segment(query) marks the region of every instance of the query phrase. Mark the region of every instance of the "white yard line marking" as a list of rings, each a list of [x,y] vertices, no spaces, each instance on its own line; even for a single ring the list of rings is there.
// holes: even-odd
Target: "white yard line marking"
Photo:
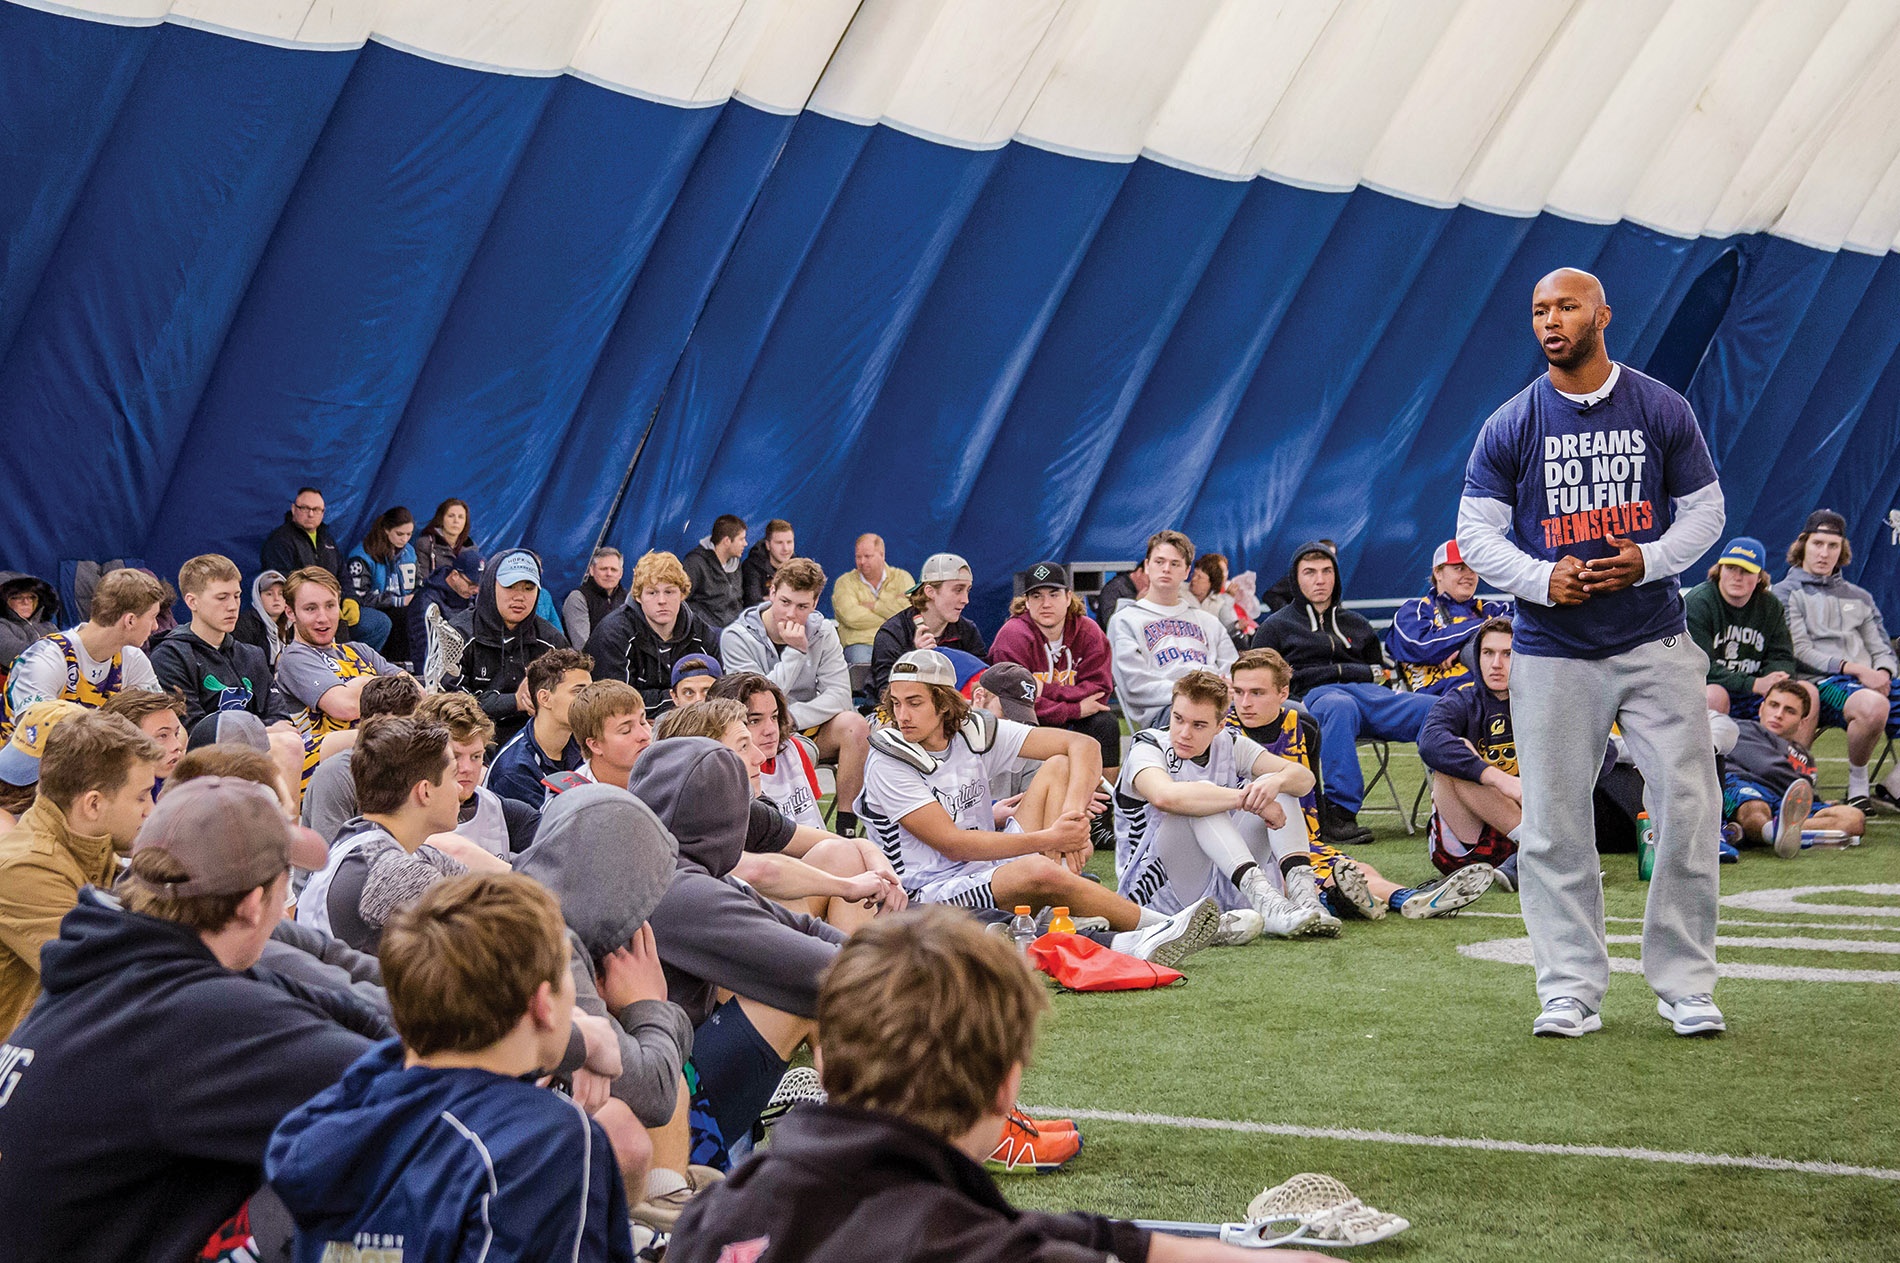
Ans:
[[[1847,930],[1882,933],[1900,933],[1900,925],[1837,921],[1813,922],[1736,920],[1723,917],[1718,923],[1724,927],[1800,930]],[[1522,913],[1464,910],[1457,913],[1458,919],[1483,918],[1522,920]],[[1644,919],[1639,917],[1605,916],[1606,923],[1642,925]]]
[[[1805,896],[1842,892],[1889,897],[1900,896],[1900,884],[1872,884],[1807,886],[1750,891],[1723,896],[1720,900],[1721,906],[1765,913],[1799,913],[1813,915],[1900,918],[1900,906],[1807,903],[1801,900]]]
[[[1794,1160],[1765,1156],[1658,1150],[1649,1148],[1528,1142],[1482,1138],[1441,1136],[1354,1128],[1329,1128],[1105,1110],[1074,1109],[1050,1106],[1029,1109],[1030,1115],[1063,1116],[1084,1120],[1163,1126],[1181,1129],[1231,1132],[1321,1140],[1332,1140],[1566,1157],[1595,1157],[1678,1165],[1729,1167],[1791,1172],[1836,1177],[1856,1177],[1900,1182],[1900,1169],[1861,1166],[1834,1162]]]
[[[1900,971],[1853,970],[1817,967],[1767,965],[1717,962],[1718,977],[1787,982],[1866,983],[1900,985]],[[1488,941],[1457,946],[1458,953],[1468,958],[1508,964],[1529,966],[1533,964],[1532,944],[1528,938]],[[1642,969],[1640,959],[1611,955],[1609,965],[1611,973],[1640,974]],[[1641,940],[1634,936],[1610,936],[1609,943],[1635,943]]]

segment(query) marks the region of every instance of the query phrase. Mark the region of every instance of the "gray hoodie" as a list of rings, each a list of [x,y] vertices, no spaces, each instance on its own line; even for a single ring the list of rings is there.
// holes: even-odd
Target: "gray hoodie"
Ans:
[[[777,644],[768,636],[762,614],[769,607],[770,601],[746,608],[720,635],[719,657],[726,672],[753,671],[768,677],[787,694],[794,726],[802,730],[821,725],[852,706],[850,675],[837,631],[830,620],[815,612],[807,617],[808,652]]]
[[[533,877],[558,897],[568,926],[577,1006],[596,1017],[609,1015],[593,980],[602,958],[626,944],[651,914],[674,879],[679,847],[650,809],[627,792],[611,785],[590,784],[552,798],[537,830],[535,843],[516,861],[516,871]],[[692,1045],[693,1023],[679,1006],[668,1001],[639,1000],[618,1014],[622,1068],[611,1089],[647,1127],[663,1126],[673,1116],[677,1086]]]
[[[697,1025],[716,1008],[715,986],[775,1008],[805,1018],[814,1016],[820,976],[845,936],[831,925],[773,903],[730,874],[744,850],[751,800],[745,768],[738,755],[715,741],[697,736],[656,741],[636,763],[628,786],[678,838],[678,875],[650,917],[668,978],[670,998],[687,1010]]]
[[[1896,675],[1896,657],[1879,609],[1870,594],[1837,574],[1820,577],[1794,566],[1772,589],[1784,604],[1797,662],[1804,673],[1819,676],[1839,674],[1845,661],[1862,662]]]

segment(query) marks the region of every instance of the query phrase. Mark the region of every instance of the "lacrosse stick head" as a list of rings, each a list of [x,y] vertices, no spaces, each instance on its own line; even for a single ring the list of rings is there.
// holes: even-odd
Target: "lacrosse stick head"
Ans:
[[[421,682],[427,692],[439,691],[443,679],[459,677],[466,640],[442,615],[440,606],[432,604],[425,609],[424,618],[427,640],[427,650]]]
[[[1330,1247],[1360,1246],[1384,1240],[1410,1227],[1406,1219],[1365,1205],[1339,1180],[1324,1174],[1302,1173],[1265,1190],[1248,1205],[1248,1223],[1223,1226],[1222,1241],[1255,1249],[1290,1244]]]

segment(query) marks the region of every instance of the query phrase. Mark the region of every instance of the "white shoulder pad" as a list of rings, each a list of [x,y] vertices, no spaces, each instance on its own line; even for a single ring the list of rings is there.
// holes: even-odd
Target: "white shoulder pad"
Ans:
[[[980,755],[988,751],[994,743],[999,731],[999,719],[989,710],[972,707],[961,726],[960,731],[972,752]]]
[[[901,760],[927,776],[932,774],[940,767],[940,761],[920,746],[907,740],[895,728],[879,726],[873,729],[870,736],[870,744],[872,749]]]

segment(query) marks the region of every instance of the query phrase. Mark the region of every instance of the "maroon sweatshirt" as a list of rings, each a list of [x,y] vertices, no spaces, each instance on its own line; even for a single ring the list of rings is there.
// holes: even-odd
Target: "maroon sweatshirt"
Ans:
[[[1061,645],[1050,644],[1026,613],[1010,618],[998,631],[990,647],[992,663],[1008,661],[1022,665],[1036,677],[1041,687],[1035,711],[1044,725],[1063,725],[1079,718],[1079,701],[1097,692],[1106,700],[1112,696],[1113,686],[1109,645],[1105,633],[1090,617],[1072,615],[1066,620]]]

